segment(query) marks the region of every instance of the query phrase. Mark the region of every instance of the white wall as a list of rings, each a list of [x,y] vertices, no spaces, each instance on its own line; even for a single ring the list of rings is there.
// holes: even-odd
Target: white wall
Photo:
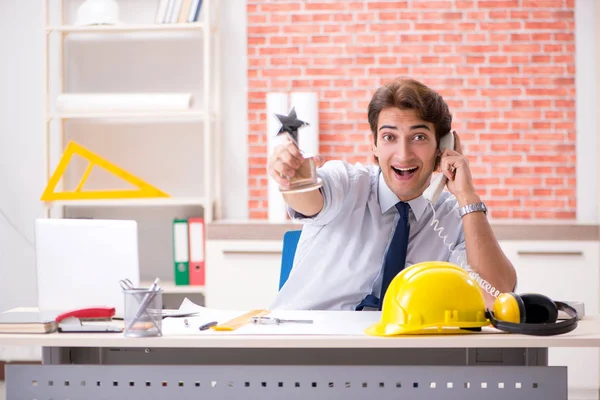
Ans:
[[[2,61],[0,65],[0,183],[0,208],[15,226],[16,230],[0,215],[0,309],[22,305],[36,305],[34,269],[34,252],[31,244],[26,242],[33,242],[33,220],[42,214],[43,209],[38,199],[43,187],[42,145],[43,141],[43,86],[44,34],[42,14],[35,10],[39,4],[38,0],[0,1],[0,51]],[[27,237],[27,241],[20,236],[17,230]]]
[[[598,75],[597,50],[598,43],[596,30],[598,26],[597,11],[598,5],[596,1],[576,0],[575,7],[575,16],[576,30],[575,34],[576,56],[576,114],[577,182],[577,221],[583,223],[598,223],[598,186],[598,170],[600,166],[596,152],[598,143],[597,136],[597,94],[595,89]]]
[[[45,186],[43,158],[44,106],[44,18],[40,0],[0,0],[0,138],[0,208],[15,226],[16,230],[0,215],[0,310],[20,306],[36,304],[34,251],[33,246],[34,220],[44,214],[39,198]],[[227,113],[222,119],[223,171],[223,218],[247,218],[247,165],[246,2],[242,0],[221,1],[222,61],[222,110]],[[199,143],[185,128],[179,136],[163,125],[150,125],[142,129],[125,125],[103,132],[102,125],[83,126],[79,121],[72,130],[74,137],[86,144],[102,146],[103,157],[125,163],[123,167],[140,168],[151,175],[147,180],[151,183],[156,179],[177,194],[185,194],[189,191],[201,190],[202,171],[198,169],[197,156],[202,152],[190,146]],[[72,45],[71,77],[64,83],[73,90],[97,89],[116,90],[121,87],[143,90],[178,88],[188,79],[200,80],[201,76],[193,69],[196,61],[201,65],[201,49],[191,47],[191,41],[181,41],[189,47],[172,48],[174,42],[165,41],[162,48],[172,57],[181,57],[180,68],[170,74],[163,73],[164,79],[157,79],[148,72],[137,77],[135,72],[128,76],[126,70],[112,69],[110,56],[102,57],[102,52],[119,55],[113,61],[119,66],[130,60],[153,63],[151,67],[168,68],[170,64],[161,51],[161,43],[139,42],[138,48],[116,43],[111,47],[96,43],[88,45],[74,41]],[[140,224],[140,256],[143,278],[160,276],[164,279],[171,278],[170,220],[174,216],[189,216],[201,211],[197,208],[92,209],[88,210],[69,208],[68,214],[112,218],[136,218]],[[122,0],[122,18],[153,19],[156,4],[154,0]],[[173,180],[160,168],[155,167],[168,160],[176,160],[184,172]],[[108,144],[100,142],[101,133],[110,138]],[[66,1],[75,10],[81,1]],[[152,80],[144,83],[143,78],[151,76]],[[124,157],[123,149],[136,149],[128,152]],[[22,232],[28,240],[23,239],[18,232]],[[169,153],[164,156],[165,145]],[[88,78],[100,77],[95,81]]]

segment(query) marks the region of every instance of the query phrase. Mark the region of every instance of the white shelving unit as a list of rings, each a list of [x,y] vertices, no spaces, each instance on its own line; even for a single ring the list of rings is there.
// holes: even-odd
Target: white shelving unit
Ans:
[[[202,0],[200,21],[187,23],[154,23],[154,16],[158,1],[139,0],[118,2],[121,11],[119,25],[75,26],[75,10],[85,0],[44,0],[45,28],[45,133],[45,178],[47,182],[61,158],[71,135],[71,124],[76,122],[79,129],[87,124],[102,124],[102,129],[94,134],[110,132],[113,125],[169,124],[168,141],[179,145],[179,126],[185,125],[189,139],[191,130],[196,131],[203,137],[196,140],[202,147],[202,151],[191,150],[201,165],[201,169],[187,174],[193,177],[198,193],[173,194],[167,198],[147,198],[52,201],[44,203],[47,218],[61,218],[69,214],[68,210],[90,207],[101,210],[118,208],[161,208],[178,210],[182,207],[201,207],[206,224],[220,217],[221,210],[220,151],[221,147],[220,132],[220,63],[219,0]],[[78,54],[70,52],[69,44],[89,43],[105,45],[104,50],[110,53],[113,48],[121,52],[124,46],[130,46],[134,53],[141,40],[147,50],[156,43],[164,45],[165,40],[178,44],[184,49],[182,54],[188,51],[194,53],[199,73],[190,74],[189,89],[186,82],[170,92],[194,93],[192,108],[183,111],[161,110],[153,112],[117,112],[109,110],[100,112],[64,112],[56,107],[56,98],[63,93],[75,93],[77,88],[69,88],[69,64]],[[166,294],[179,295],[189,294],[194,295],[204,294],[204,286],[177,286],[171,281],[163,279],[161,284]],[[75,189],[70,180],[62,179],[56,189],[58,191]],[[110,145],[101,146],[112,150],[119,145],[119,135],[112,135]],[[165,84],[159,83],[160,91],[164,92],[171,80],[169,75],[165,75]],[[114,93],[120,86],[112,85],[111,90],[93,92],[99,94]],[[92,147],[91,151],[110,161],[111,157]],[[176,74],[178,64],[186,61],[171,59]],[[141,64],[142,69],[150,69],[155,66],[151,63]],[[105,62],[120,62],[119,58],[111,59],[109,55]],[[172,270],[173,266],[166,266],[164,272]],[[80,176],[70,178],[77,182]],[[138,65],[126,65],[137,69]],[[122,92],[130,92],[123,86]],[[153,184],[153,180],[149,177],[148,183]],[[121,211],[126,216],[129,211]],[[140,215],[137,209],[133,213]]]
[[[219,124],[220,106],[220,60],[218,23],[219,17],[218,0],[202,0],[201,21],[190,23],[158,23],[134,21],[130,23],[124,22],[114,25],[78,26],[73,24],[73,18],[68,18],[66,7],[75,3],[69,0],[45,0],[46,41],[45,50],[46,90],[45,113],[46,118],[45,131],[45,178],[49,179],[65,148],[68,134],[66,126],[68,120],[117,121],[131,123],[154,121],[173,123],[185,122],[197,124],[202,127],[203,147],[202,160],[202,171],[197,171],[202,177],[203,193],[197,196],[176,197],[153,199],[83,200],[45,202],[47,217],[63,217],[65,207],[91,206],[96,207],[201,206],[206,224],[220,218],[221,209],[220,154],[221,145]],[[66,113],[57,112],[55,106],[56,95],[65,93],[66,70],[65,47],[67,38],[73,37],[77,40],[86,40],[86,36],[96,42],[104,40],[114,42],[117,37],[120,45],[141,35],[146,40],[160,40],[166,37],[200,41],[202,46],[202,91],[200,95],[202,107],[183,111],[129,112],[106,112]],[[156,2],[138,2],[155,12]],[[65,190],[64,178],[56,189]],[[120,7],[127,7],[127,2],[120,2]],[[52,37],[58,37],[57,43],[53,45]],[[175,128],[172,135],[178,135]]]

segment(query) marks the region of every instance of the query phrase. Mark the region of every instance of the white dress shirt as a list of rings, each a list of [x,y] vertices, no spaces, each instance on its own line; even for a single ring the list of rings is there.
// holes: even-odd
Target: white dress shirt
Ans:
[[[342,161],[329,161],[317,170],[318,175],[323,181],[322,193],[324,198],[324,206],[320,213],[310,219],[287,207],[291,218],[303,222],[302,232],[295,255],[294,264],[288,279],[277,295],[270,309],[353,310],[369,293],[379,297],[381,288],[385,256],[400,215],[394,205],[400,200],[387,186],[378,166],[351,165]],[[421,196],[410,201],[409,223],[410,227],[406,266],[425,261],[447,261],[458,264],[466,258],[466,246],[457,201],[449,192],[443,191],[434,207],[439,225],[432,222],[433,211],[428,201]],[[446,240],[455,250],[453,254],[434,229],[443,228],[442,235],[447,235]]]

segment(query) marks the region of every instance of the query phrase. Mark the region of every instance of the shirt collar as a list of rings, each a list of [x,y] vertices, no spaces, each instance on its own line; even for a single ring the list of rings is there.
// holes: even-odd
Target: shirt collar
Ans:
[[[386,184],[383,175],[380,170],[378,181],[378,199],[382,214],[386,212],[393,207],[400,201],[396,195],[392,192]],[[426,208],[427,204],[427,201],[422,195],[414,199],[407,201],[417,221],[419,220]]]

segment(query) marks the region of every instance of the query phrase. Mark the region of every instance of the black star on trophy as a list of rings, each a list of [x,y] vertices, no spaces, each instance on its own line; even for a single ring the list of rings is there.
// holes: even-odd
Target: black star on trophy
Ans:
[[[322,180],[317,176],[316,169],[316,164],[314,156],[301,152],[304,158],[302,165],[296,171],[294,176],[290,178],[290,189],[279,188],[282,193],[295,193],[311,191],[322,187]],[[298,133],[299,129],[309,125],[308,123],[298,119],[296,113],[294,106],[287,115],[274,114],[282,124],[276,136],[288,135],[295,145],[299,148],[299,142]]]

